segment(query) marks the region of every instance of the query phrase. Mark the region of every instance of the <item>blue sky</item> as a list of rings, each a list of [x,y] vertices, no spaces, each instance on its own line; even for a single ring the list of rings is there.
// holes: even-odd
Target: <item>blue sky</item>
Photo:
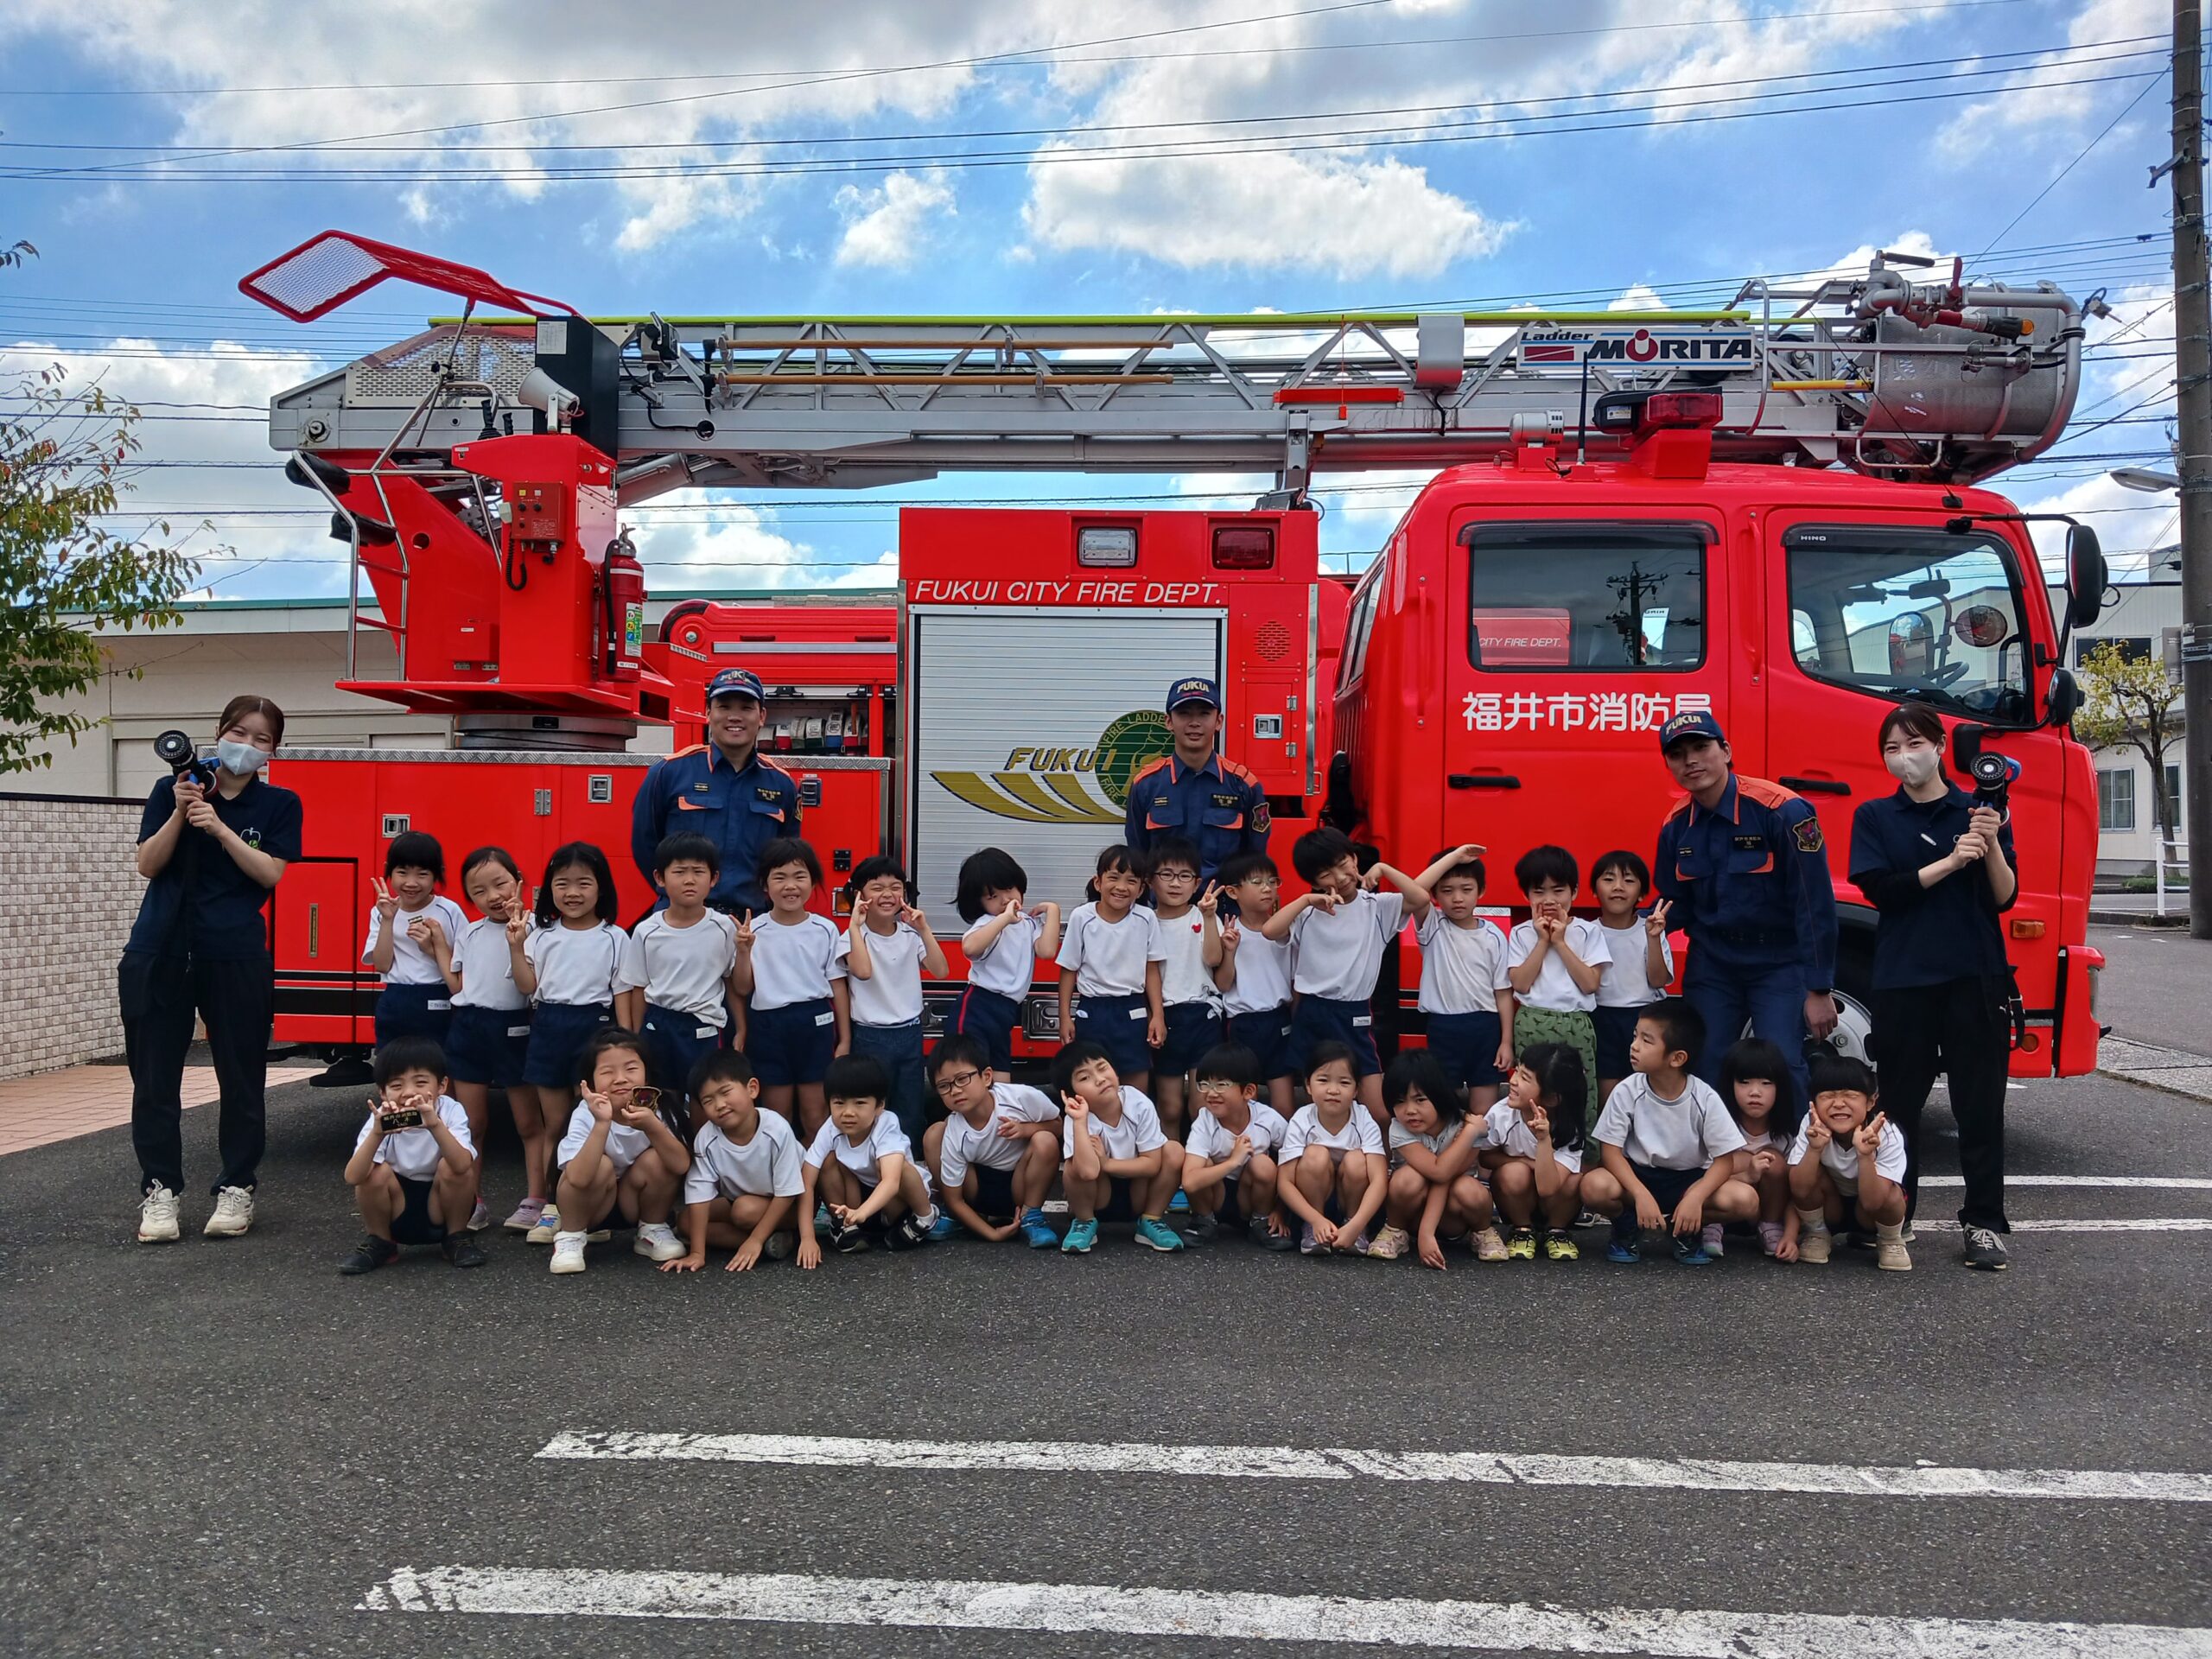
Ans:
[[[2163,454],[2171,331],[2164,191],[2143,184],[2168,151],[2161,0],[1099,0],[1083,5],[932,0],[645,4],[621,14],[584,3],[276,4],[275,0],[15,0],[0,16],[0,233],[37,244],[39,259],[0,278],[0,367],[57,361],[142,404],[146,445],[135,504],[190,531],[218,597],[341,592],[343,554],[278,474],[253,411],[272,391],[409,334],[440,302],[389,284],[322,324],[299,329],[237,295],[239,275],[327,226],[428,249],[595,312],[1001,313],[1459,306],[1521,299],[1712,303],[1747,275],[1821,270],[1878,245],[1977,256],[1984,274],[2109,291],[2117,315],[2093,331],[2093,369],[2066,454],[2001,482],[2017,499],[2089,513],[2115,553],[2171,540],[2171,499],[2123,492],[2101,476],[2113,457]],[[871,583],[887,578],[894,508],[862,493],[779,504],[737,495],[667,502],[639,526],[656,588]],[[891,491],[896,499],[1249,493],[1250,480],[963,477]],[[1354,558],[1379,544],[1405,495],[1372,489],[1327,499],[1325,546]]]

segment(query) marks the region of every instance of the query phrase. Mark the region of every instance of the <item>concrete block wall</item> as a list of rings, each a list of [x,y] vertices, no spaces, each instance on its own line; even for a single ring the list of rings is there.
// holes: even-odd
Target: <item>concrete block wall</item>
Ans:
[[[0,1077],[15,1077],[120,1054],[124,1041],[117,1006],[116,965],[135,918],[144,884],[133,868],[142,803],[0,793],[0,868],[6,872],[0,918]]]

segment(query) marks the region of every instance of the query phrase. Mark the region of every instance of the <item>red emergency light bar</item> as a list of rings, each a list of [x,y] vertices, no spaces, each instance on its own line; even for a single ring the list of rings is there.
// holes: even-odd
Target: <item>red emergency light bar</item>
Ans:
[[[240,292],[298,323],[316,320],[389,278],[396,277],[463,298],[543,317],[581,315],[567,303],[510,288],[480,270],[338,230],[329,229],[239,279]]]
[[[1706,429],[1719,425],[1722,414],[1722,399],[1719,391],[1700,391],[1611,393],[1599,399],[1594,413],[1594,425],[1607,430],[1630,429],[1639,434],[1660,430]]]
[[[1329,404],[1396,404],[1404,403],[1403,388],[1378,385],[1306,385],[1278,388],[1274,394],[1274,402],[1278,405]]]

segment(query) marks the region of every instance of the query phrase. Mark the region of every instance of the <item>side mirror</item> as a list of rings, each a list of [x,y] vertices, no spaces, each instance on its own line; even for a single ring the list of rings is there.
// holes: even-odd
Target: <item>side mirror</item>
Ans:
[[[2048,723],[2055,728],[2069,725],[2086,701],[2085,694],[2075,675],[2065,667],[2056,667],[2052,670],[2048,696]]]
[[[2102,611],[2104,592],[2108,582],[2108,569],[2094,531],[2087,525],[2076,524],[2069,527],[2066,543],[2067,582],[2069,596],[2067,618],[2070,626],[2078,630],[2094,625]]]

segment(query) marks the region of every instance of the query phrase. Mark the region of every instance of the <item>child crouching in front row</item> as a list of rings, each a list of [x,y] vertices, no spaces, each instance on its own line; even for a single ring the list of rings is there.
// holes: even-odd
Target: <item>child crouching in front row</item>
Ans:
[[[760,1085],[748,1059],[739,1051],[716,1049],[702,1058],[690,1075],[688,1096],[706,1121],[694,1136],[691,1163],[683,1184],[688,1253],[660,1263],[662,1270],[679,1273],[702,1268],[709,1246],[734,1250],[726,1271],[748,1271],[763,1257],[781,1261],[795,1249],[794,1214],[804,1187],[801,1149],[786,1120],[759,1107]]]
[[[375,1054],[373,1076],[379,1090],[344,1173],[355,1194],[367,1236],[338,1270],[349,1275],[368,1273],[397,1260],[403,1244],[435,1244],[455,1268],[481,1267],[486,1255],[465,1229],[475,1200],[478,1165],[467,1115],[460,1102],[448,1096],[447,1063],[436,1041],[424,1037],[402,1035],[383,1045]]]
[[[1484,1125],[1485,1146],[1479,1160],[1489,1169],[1497,1210],[1512,1230],[1495,1258],[1478,1248],[1482,1260],[1534,1260],[1540,1227],[1545,1258],[1554,1261],[1579,1260],[1579,1249],[1568,1231],[1581,1203],[1587,1084],[1578,1052],[1567,1044],[1532,1044],[1509,1075],[1507,1098],[1490,1109]]]
[[[1181,1250],[1185,1242],[1165,1223],[1166,1209],[1181,1181],[1183,1147],[1166,1140],[1154,1104],[1143,1092],[1125,1084],[1105,1046],[1081,1039],[1065,1046],[1053,1063],[1064,1113],[1062,1180],[1072,1221],[1060,1244],[1064,1253],[1088,1253],[1096,1243],[1100,1220],[1128,1220],[1135,1223],[1135,1242],[1161,1253]]]
[[[1424,1264],[1440,1270],[1446,1266],[1441,1239],[1474,1236],[1503,1248],[1491,1224],[1492,1200],[1474,1170],[1476,1154],[1484,1139],[1484,1119],[1463,1112],[1458,1092],[1442,1063],[1426,1049],[1402,1052],[1386,1069],[1382,1084],[1383,1100],[1393,1118],[1387,1136],[1390,1170],[1385,1202],[1388,1224],[1374,1237],[1368,1254],[1383,1259],[1395,1259],[1411,1244]]]
[[[1706,1036],[1701,1018],[1684,999],[1670,997],[1649,1007],[1638,1018],[1629,1055],[1633,1073],[1611,1091],[1593,1133],[1604,1165],[1582,1177],[1580,1200],[1596,1213],[1614,1217],[1608,1260],[1626,1263],[1640,1260],[1640,1232],[1665,1230],[1673,1233],[1675,1259],[1683,1265],[1702,1265],[1713,1259],[1701,1243],[1707,1222],[1756,1221],[1759,1194],[1740,1178],[1744,1138],[1711,1086],[1688,1074]]]
[[[686,1254],[668,1220],[691,1160],[681,1136],[687,1122],[651,1083],[645,1040],[630,1030],[609,1027],[588,1040],[576,1065],[581,1098],[556,1153],[557,1223],[550,1270],[557,1274],[582,1273],[587,1243],[606,1240],[615,1228],[635,1226],[634,1252],[659,1263]]]
[[[822,1078],[829,1115],[804,1152],[800,1217],[813,1217],[818,1202],[829,1209],[830,1243],[842,1255],[865,1249],[877,1238],[893,1250],[914,1248],[937,1236],[940,1214],[934,1205],[929,1173],[915,1160],[911,1144],[889,1106],[893,1082],[881,1063],[868,1057],[847,1055],[830,1060]],[[822,1252],[811,1226],[802,1228],[798,1260],[803,1269],[818,1267]]]
[[[1295,1245],[1278,1198],[1279,1173],[1275,1155],[1287,1133],[1287,1122],[1270,1104],[1259,1099],[1262,1067],[1254,1052],[1237,1044],[1222,1044],[1205,1053],[1192,1071],[1198,1106],[1185,1142],[1182,1183],[1194,1214],[1186,1233],[1203,1243],[1217,1237],[1222,1226],[1243,1229],[1255,1243],[1269,1250],[1287,1250]]]
[[[1874,1109],[1878,1092],[1874,1074],[1861,1060],[1825,1054],[1813,1058],[1809,1069],[1810,1109],[1789,1150],[1789,1185],[1800,1226],[1796,1259],[1808,1265],[1824,1264],[1830,1257],[1832,1229],[1851,1220],[1876,1230],[1876,1265],[1884,1270],[1909,1271],[1912,1264],[1902,1232],[1907,1208],[1903,1185],[1907,1156],[1903,1134]]]

